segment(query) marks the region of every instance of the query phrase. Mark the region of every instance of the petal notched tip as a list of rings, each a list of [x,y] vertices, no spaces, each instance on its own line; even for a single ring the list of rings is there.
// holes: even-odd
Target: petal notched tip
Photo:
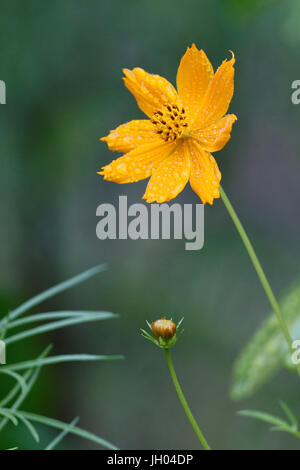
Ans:
[[[198,52],[199,51],[195,43],[192,43],[191,47],[188,47],[187,50],[197,51]]]
[[[212,206],[214,202],[214,200],[220,198],[220,193],[218,189],[214,191],[213,196],[206,196],[206,200],[204,196],[201,197],[199,196],[203,205],[208,204]]]
[[[129,88],[129,84],[131,83],[132,85],[136,80],[136,76],[135,71],[136,69],[131,70],[126,68],[125,68],[121,71],[123,71],[124,75],[122,78],[123,81],[126,87]]]
[[[129,79],[133,79],[135,80],[139,74],[147,74],[147,73],[143,68],[139,67],[136,67],[131,70],[126,68],[123,68],[122,70],[125,76],[126,77],[123,77],[122,76],[123,80]]]
[[[192,50],[190,51],[204,53],[203,49],[198,49],[195,43],[192,43],[191,47],[187,47],[187,50]]]
[[[227,60],[229,59],[225,59],[222,64],[227,63],[228,67],[229,66],[231,65],[233,68],[233,64],[234,65],[236,61],[234,52],[230,50],[229,51],[231,54],[231,59]]]
[[[235,62],[235,55],[233,51],[229,50],[229,51],[232,55],[232,57],[230,61],[233,61],[233,65]]]
[[[122,77],[124,81],[125,78],[126,77],[128,76],[134,78],[134,75],[135,77],[134,71],[131,70],[126,68],[123,68],[122,70],[125,76],[125,77]],[[134,68],[133,70],[135,70]]]
[[[148,203],[151,203],[156,202],[160,204],[167,202],[173,199],[176,196],[170,197],[157,196],[151,195],[153,196],[147,196],[145,191],[145,193],[142,198],[143,199]]]
[[[226,69],[227,73],[231,68],[233,73],[233,75],[235,70],[234,65],[236,61],[235,56],[233,52],[234,51],[228,51],[231,53],[232,57],[229,59],[225,58],[219,67],[218,70],[224,69],[222,70],[225,71]]]
[[[220,193],[219,189],[215,189],[213,193],[213,196],[207,198],[209,199],[202,201],[204,205],[207,203],[210,205],[213,205],[215,199],[221,198],[220,197]]]
[[[186,50],[185,54],[193,53],[197,53],[204,54],[205,57],[207,58],[207,57],[203,49],[198,49],[195,43],[192,43],[191,47],[188,46]]]
[[[152,197],[153,198],[146,196],[146,192],[142,197],[142,199],[144,199],[147,203],[158,202],[157,200],[156,202],[156,199]]]

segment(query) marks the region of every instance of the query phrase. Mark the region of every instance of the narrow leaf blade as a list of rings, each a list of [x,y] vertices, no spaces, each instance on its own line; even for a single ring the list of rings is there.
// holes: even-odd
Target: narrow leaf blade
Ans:
[[[278,370],[286,364],[287,355],[292,369],[295,370],[295,366],[292,364],[289,350],[278,323],[276,316],[273,312],[263,323],[246,346],[237,359],[234,365],[232,383],[230,392],[233,399],[238,400],[246,398],[252,395],[278,372]],[[300,321],[299,317],[300,305],[300,279],[292,287],[279,303],[284,317],[289,328],[292,338],[300,337]]]
[[[58,284],[35,296],[22,304],[17,308],[11,311],[9,315],[10,320],[14,319],[18,317],[30,309],[50,298],[64,291],[73,287],[78,284],[83,282],[96,275],[102,272],[106,269],[106,265],[102,264],[94,267],[61,283]],[[5,323],[8,317],[4,317],[0,323],[0,329]]]

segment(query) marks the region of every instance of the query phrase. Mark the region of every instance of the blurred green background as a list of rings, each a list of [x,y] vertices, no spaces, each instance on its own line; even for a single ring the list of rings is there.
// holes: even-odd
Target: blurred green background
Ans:
[[[162,352],[140,337],[139,328],[163,314],[178,319],[185,315],[185,333],[173,352],[176,369],[191,406],[210,444],[217,449],[293,449],[300,445],[292,436],[270,432],[265,424],[237,416],[238,409],[253,408],[278,413],[278,400],[283,399],[300,418],[299,387],[296,376],[284,371],[250,399],[237,403],[231,401],[228,393],[233,361],[269,311],[269,306],[258,280],[221,201],[205,207],[205,246],[200,252],[184,251],[184,241],[101,241],[96,238],[96,207],[103,202],[116,202],[120,194],[127,194],[130,202],[140,202],[146,182],[120,186],[103,180],[95,173],[115,156],[98,139],[119,124],[142,116],[133,98],[121,82],[122,68],[140,66],[153,73],[159,73],[174,83],[180,58],[192,42],[205,50],[215,68],[234,50],[236,57],[236,89],[230,110],[238,116],[230,143],[216,157],[223,175],[223,185],[246,225],[276,292],[279,296],[299,274],[299,139],[300,107],[291,104],[291,82],[299,78],[300,0],[186,0],[115,0],[111,1],[55,0],[51,2],[2,0],[0,17],[1,43],[0,77],[7,85],[7,104],[0,107],[1,172],[0,229],[1,258],[0,271],[0,297],[2,314],[33,294],[101,262],[109,263],[110,271],[44,304],[38,311],[54,309],[104,309],[119,313],[121,319],[76,327],[24,342],[24,350],[8,351],[25,360],[37,355],[46,343],[55,342],[54,353],[83,352],[104,354],[123,353],[127,360],[113,363],[63,365],[44,369],[34,392],[21,408],[66,420],[80,415],[80,426],[95,432],[123,449],[198,449],[198,443],[175,395]],[[22,448],[34,448],[35,444],[24,428],[9,425],[0,437],[1,448],[17,445]],[[69,448],[96,448],[92,444],[69,436],[64,445]],[[200,203],[197,197],[187,186],[176,202]],[[53,434],[45,430],[45,439]]]

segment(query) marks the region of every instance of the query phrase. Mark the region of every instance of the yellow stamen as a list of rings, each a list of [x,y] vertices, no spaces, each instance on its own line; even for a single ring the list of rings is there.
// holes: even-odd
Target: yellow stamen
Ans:
[[[181,106],[174,104],[164,104],[160,109],[155,112],[151,121],[155,125],[156,129],[156,133],[164,140],[169,142],[174,141],[178,138],[182,137],[187,134],[188,125],[186,120],[185,109]]]

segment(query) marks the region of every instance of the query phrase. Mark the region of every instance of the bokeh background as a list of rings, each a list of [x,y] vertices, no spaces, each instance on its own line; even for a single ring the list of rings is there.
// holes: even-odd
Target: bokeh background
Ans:
[[[185,333],[173,352],[176,368],[190,404],[210,443],[215,449],[292,449],[300,445],[294,438],[280,433],[269,433],[267,425],[237,416],[238,409],[252,408],[279,413],[278,400],[283,399],[300,416],[299,389],[296,377],[284,371],[248,400],[236,404],[228,397],[233,361],[269,311],[269,305],[221,200],[205,208],[205,246],[200,252],[184,251],[184,241],[101,241],[96,238],[96,207],[103,202],[116,203],[120,194],[127,194],[130,202],[140,202],[146,182],[120,186],[104,181],[95,173],[114,156],[98,139],[120,123],[143,117],[133,98],[122,84],[122,68],[140,66],[151,72],[161,74],[174,83],[180,58],[192,42],[204,49],[216,68],[232,49],[236,55],[236,89],[230,110],[238,115],[231,141],[217,156],[223,177],[223,185],[246,226],[278,296],[299,274],[299,143],[300,107],[291,104],[291,82],[299,78],[300,0],[164,0],[62,1],[42,2],[31,0],[26,2],[2,0],[1,5],[0,32],[0,78],[7,84],[7,104],[0,106],[1,167],[0,232],[0,298],[2,314],[39,291],[101,262],[109,263],[109,271],[44,304],[38,311],[54,309],[102,309],[119,313],[121,319],[75,327],[23,342],[22,351],[8,350],[26,360],[36,356],[47,343],[54,342],[54,353],[84,352],[104,354],[121,353],[127,357],[123,362],[67,365],[45,368],[33,393],[22,408],[68,421],[79,414],[80,425],[111,441],[123,449],[190,449],[199,446],[175,395],[162,352],[140,337],[139,328],[162,314],[185,319]],[[14,445],[24,448],[36,448],[25,428],[8,425],[0,437],[1,448]],[[64,447],[81,449],[96,448],[93,444],[70,436],[64,442]],[[199,203],[197,197],[187,186],[176,202]],[[52,436],[52,431],[44,429],[45,441]]]

